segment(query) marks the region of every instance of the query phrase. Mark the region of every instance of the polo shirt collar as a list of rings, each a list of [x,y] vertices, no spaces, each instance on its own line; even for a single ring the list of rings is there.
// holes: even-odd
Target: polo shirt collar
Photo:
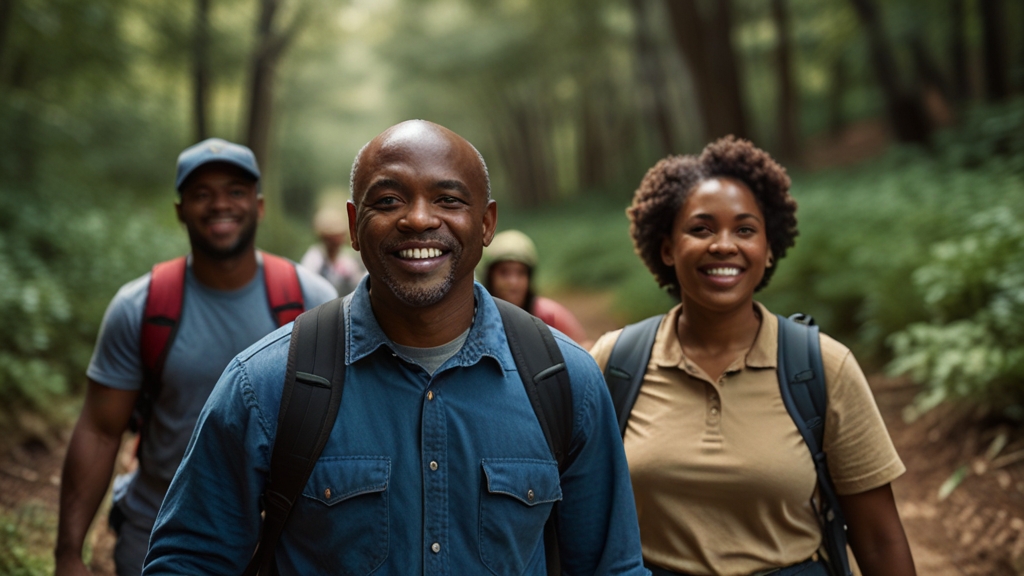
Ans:
[[[769,312],[766,307],[758,302],[754,302],[755,307],[761,318],[761,324],[753,345],[744,358],[746,368],[777,368],[778,334],[778,318]],[[652,352],[652,360],[660,367],[685,367],[688,362],[682,350],[676,334],[676,328],[683,304],[677,304],[666,315],[659,326]]]
[[[504,372],[514,368],[514,361],[509,350],[501,318],[493,299],[481,284],[474,282],[474,294],[476,305],[476,313],[467,338],[459,352],[445,363],[444,367],[469,366],[479,363],[485,357],[493,359]],[[346,337],[347,343],[346,364],[352,364],[370,355],[383,345],[394,352],[393,344],[380,327],[373,312],[369,295],[369,276],[364,276],[355,290],[346,300]]]

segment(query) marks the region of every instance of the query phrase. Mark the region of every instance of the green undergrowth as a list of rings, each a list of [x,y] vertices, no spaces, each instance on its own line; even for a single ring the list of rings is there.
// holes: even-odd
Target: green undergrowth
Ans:
[[[53,536],[56,532],[57,518],[55,513],[37,502],[28,502],[11,511],[0,513],[0,573],[9,576],[42,576],[53,574],[54,567],[53,554]]]
[[[933,150],[894,148],[883,157],[855,167],[817,172],[792,172],[792,194],[798,202],[799,235],[795,246],[780,263],[770,286],[756,297],[774,311],[788,315],[799,311],[813,315],[824,330],[853,348],[864,365],[877,369],[893,357],[890,337],[912,325],[936,321],[936,310],[927,300],[928,281],[915,272],[933,261],[933,246],[978,234],[978,213],[1001,213],[1004,219],[990,226],[1005,227],[1024,215],[1024,165],[1016,160],[1024,157],[1024,139],[1008,128],[1024,107],[1020,103],[983,114],[972,127],[953,134],[941,134]],[[499,229],[520,228],[536,241],[540,255],[538,278],[541,289],[567,286],[615,292],[617,312],[632,321],[668,309],[672,304],[633,252],[625,210],[633,191],[622,191],[619,199],[581,198],[547,210],[532,212],[500,210]],[[977,148],[989,152],[988,161],[971,151]],[[1016,261],[1024,260],[1024,254],[1015,253]]]

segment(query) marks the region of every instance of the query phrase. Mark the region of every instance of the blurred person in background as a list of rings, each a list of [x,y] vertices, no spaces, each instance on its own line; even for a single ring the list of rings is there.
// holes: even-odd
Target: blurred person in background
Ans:
[[[478,270],[484,285],[492,295],[516,305],[541,319],[548,325],[560,331],[585,347],[589,347],[592,343],[581,324],[571,312],[559,303],[536,294],[533,285],[533,274],[538,262],[536,247],[528,236],[518,230],[507,230],[496,235],[490,246],[485,249]]]
[[[291,305],[291,317],[337,296],[329,282],[285,259],[255,249],[256,230],[265,210],[258,184],[260,173],[251,149],[219,139],[208,139],[184,150],[178,158],[175,209],[190,238],[191,255],[155,265],[153,271],[122,286],[107,308],[87,372],[88,386],[82,412],[72,434],[62,472],[55,570],[58,576],[89,574],[82,558],[84,539],[108,488],[123,435],[133,420],[137,425],[139,466],[134,472],[116,479],[110,524],[118,535],[113,555],[119,576],[140,575],[154,521],[171,479],[180,462],[200,412],[213,387],[231,358],[290,319],[284,312],[270,309],[276,298],[269,295],[283,293]],[[152,326],[161,326],[171,334],[165,338],[150,337]],[[156,308],[162,315],[153,315],[152,300],[168,305]]]
[[[777,373],[779,332],[781,320],[753,299],[755,292],[766,286],[797,234],[796,203],[789,194],[790,180],[782,166],[748,141],[727,137],[708,145],[700,156],[672,156],[659,161],[644,177],[628,210],[634,247],[659,284],[681,303],[647,325],[656,331],[639,390],[625,424],[624,443],[636,498],[645,564],[655,576],[682,574],[738,576],[756,574],[825,576],[828,569],[817,555],[824,539],[814,501],[819,479],[809,448],[784,402]],[[862,573],[873,576],[912,576],[916,571],[889,484],[906,471],[888,434],[865,377],[848,348],[822,333],[819,338],[827,396],[822,444],[831,481],[848,525],[848,540]],[[608,363],[621,330],[602,335],[590,352],[611,379]]]
[[[348,247],[348,221],[346,211],[329,207],[320,209],[314,217],[313,228],[320,241],[310,247],[300,260],[300,264],[308,269],[316,272],[328,280],[338,291],[339,296],[344,296],[354,291],[359,282],[366,273],[363,263],[357,254]]]

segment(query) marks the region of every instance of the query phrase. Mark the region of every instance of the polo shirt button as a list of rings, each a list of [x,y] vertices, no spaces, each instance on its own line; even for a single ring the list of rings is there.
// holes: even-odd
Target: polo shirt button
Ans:
[[[429,464],[429,466],[432,471],[436,471],[438,468],[438,463],[435,461],[431,461]]]
[[[435,553],[439,553],[441,549],[440,543],[436,543],[436,542],[431,545],[431,551]]]
[[[535,493],[531,488],[527,493],[527,498],[529,501],[533,501],[535,497]]]
[[[430,401],[432,400],[434,395],[432,390],[431,390],[427,392],[427,400]]]
[[[717,416],[719,412],[718,408],[714,407],[713,406],[710,410],[711,415],[713,416]]]

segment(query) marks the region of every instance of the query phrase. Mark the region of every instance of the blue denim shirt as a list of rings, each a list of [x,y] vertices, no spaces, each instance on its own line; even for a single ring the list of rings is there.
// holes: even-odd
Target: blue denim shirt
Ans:
[[[277,548],[277,563],[281,574],[422,575],[508,574],[542,576],[546,573],[542,529],[556,501],[562,565],[565,574],[644,574],[636,513],[626,462],[610,398],[599,370],[589,354],[560,333],[554,333],[569,370],[573,395],[573,451],[576,458],[561,476],[517,372],[495,303],[481,285],[475,285],[477,312],[463,348],[432,375],[395,352],[372,313],[365,279],[346,304],[347,322],[346,390],[328,443],[290,517]],[[261,521],[259,500],[266,481],[276,428],[291,329],[286,325],[236,357],[223,374],[201,414],[184,459],[165,498],[154,529],[144,574],[241,574],[258,542]]]

